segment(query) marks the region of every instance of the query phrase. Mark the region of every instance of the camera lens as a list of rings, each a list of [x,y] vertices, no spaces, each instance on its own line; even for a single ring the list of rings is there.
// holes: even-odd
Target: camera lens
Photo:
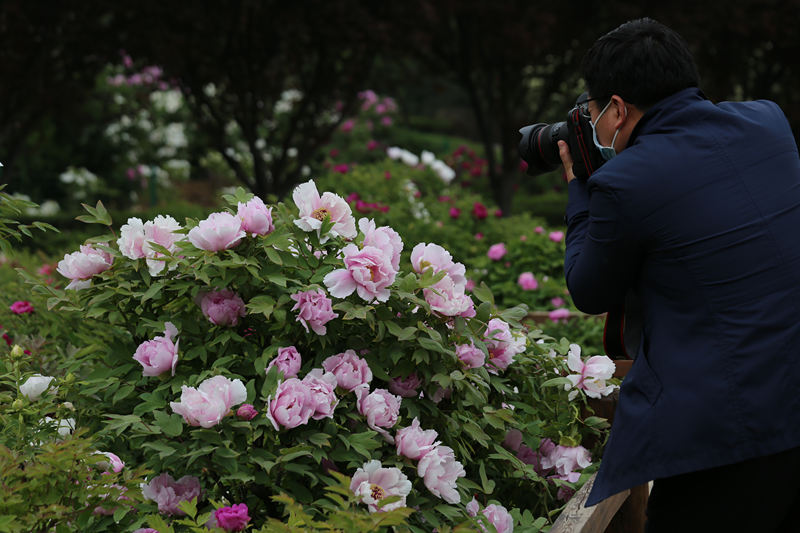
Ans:
[[[568,129],[565,121],[552,124],[540,123],[523,127],[519,131],[522,135],[519,146],[519,152],[522,159],[528,163],[528,175],[535,175],[556,169],[561,163],[558,147],[558,140],[568,141]]]

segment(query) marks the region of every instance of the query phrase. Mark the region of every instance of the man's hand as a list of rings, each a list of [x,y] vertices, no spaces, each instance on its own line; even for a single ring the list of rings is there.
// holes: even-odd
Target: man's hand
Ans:
[[[558,141],[559,153],[564,169],[564,173],[567,184],[575,178],[575,176],[572,169],[573,163],[569,150],[568,144],[564,141]]]

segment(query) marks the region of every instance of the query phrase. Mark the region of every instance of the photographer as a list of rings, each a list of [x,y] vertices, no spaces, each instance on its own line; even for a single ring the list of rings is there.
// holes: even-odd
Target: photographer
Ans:
[[[649,532],[740,531],[799,531],[790,513],[800,505],[797,481],[800,467],[800,160],[790,127],[778,105],[768,101],[711,103],[700,90],[697,69],[685,42],[675,32],[650,18],[626,23],[597,40],[584,58],[582,70],[589,96],[576,107],[590,118],[594,144],[605,162],[586,179],[575,179],[568,142],[557,141],[569,186],[565,271],[568,287],[576,307],[590,314],[622,308],[627,293],[635,294],[641,306],[642,335],[635,361],[621,388],[619,404],[596,482],[586,505],[592,505],[624,489],[654,480],[647,511]]]

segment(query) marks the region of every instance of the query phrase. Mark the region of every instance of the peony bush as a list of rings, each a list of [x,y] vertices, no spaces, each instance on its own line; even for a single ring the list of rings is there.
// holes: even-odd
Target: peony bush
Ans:
[[[580,414],[587,394],[608,394],[614,385],[600,360],[583,361],[570,344],[521,327],[526,307],[498,308],[485,284],[468,291],[465,267],[437,242],[406,242],[396,230],[369,217],[356,217],[346,199],[309,181],[296,187],[291,203],[269,206],[241,190],[225,198],[231,207],[199,221],[188,219],[184,225],[165,215],[146,222],[129,220],[117,232],[101,205],[90,210],[90,219],[110,229],[58,265],[95,261],[98,253],[107,265],[64,290],[40,283],[36,289],[49,295],[48,308],[107,324],[108,341],[99,343],[88,336],[79,356],[63,363],[79,379],[69,398],[76,410],[76,426],[97,433],[124,463],[151,471],[141,504],[114,515],[131,528],[201,524],[227,531],[272,526],[284,520],[284,505],[319,519],[350,499],[365,513],[384,513],[415,531],[488,521],[535,531],[547,525],[572,490],[595,469],[598,450],[581,447],[587,437],[602,440],[605,420]],[[345,500],[336,488],[341,476],[350,479]],[[466,505],[474,499],[480,510],[472,514]]]

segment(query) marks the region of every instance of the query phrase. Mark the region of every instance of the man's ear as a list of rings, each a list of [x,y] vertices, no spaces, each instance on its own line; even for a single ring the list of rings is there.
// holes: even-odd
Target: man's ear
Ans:
[[[615,129],[620,129],[625,123],[628,117],[629,106],[620,96],[615,94],[611,98],[612,101],[611,106],[612,115]]]

